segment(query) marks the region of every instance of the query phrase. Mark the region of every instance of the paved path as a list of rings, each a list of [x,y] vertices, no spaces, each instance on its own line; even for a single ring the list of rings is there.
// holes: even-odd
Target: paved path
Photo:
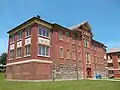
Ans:
[[[102,80],[113,81],[119,81],[120,83],[120,80],[114,79],[87,79],[90,80]]]

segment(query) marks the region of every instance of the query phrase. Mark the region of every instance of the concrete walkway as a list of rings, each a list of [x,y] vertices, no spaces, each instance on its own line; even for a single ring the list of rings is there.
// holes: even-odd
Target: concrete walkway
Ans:
[[[101,80],[112,81],[119,81],[120,83],[120,80],[114,79],[87,79],[90,80]]]

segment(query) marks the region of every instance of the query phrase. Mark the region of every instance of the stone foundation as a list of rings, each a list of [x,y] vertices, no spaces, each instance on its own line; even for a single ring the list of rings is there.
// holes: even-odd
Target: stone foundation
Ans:
[[[79,68],[77,69],[76,65],[75,64],[55,64],[55,65],[53,65],[53,77],[55,81],[56,79],[77,79],[77,76],[78,78],[83,78],[83,72]],[[77,71],[78,70],[78,71]]]

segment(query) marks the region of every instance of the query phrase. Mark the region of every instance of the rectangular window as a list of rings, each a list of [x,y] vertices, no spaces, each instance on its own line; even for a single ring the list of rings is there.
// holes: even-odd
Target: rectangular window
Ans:
[[[81,38],[82,37],[78,36],[78,43],[80,47],[81,42]]]
[[[72,43],[75,44],[75,36],[73,34],[72,39]]]
[[[72,53],[73,60],[76,60],[76,55],[74,50]]]
[[[29,56],[31,52],[31,48],[30,45],[31,44],[25,46],[25,53],[26,57],[28,54]]]
[[[45,56],[49,56],[49,46],[42,45],[38,45],[38,55]]]
[[[50,30],[48,28],[44,27],[40,26],[42,27],[39,27],[38,31],[39,29],[39,35],[47,37],[49,37],[49,32]]]
[[[64,48],[60,47],[60,57],[63,57],[63,49]]]
[[[13,59],[14,57],[14,50],[10,50],[9,57],[9,59]]]
[[[25,37],[27,37],[31,36],[31,28],[29,27],[27,27],[25,31]]]
[[[22,48],[20,47],[21,48],[17,48],[17,57],[21,57],[22,55]]]
[[[85,53],[86,63],[90,63],[90,54],[89,53]]]
[[[10,38],[10,43],[14,43],[15,39],[15,35],[11,35]]]
[[[94,63],[97,63],[97,59],[96,58],[98,57],[94,56]]]
[[[63,32],[61,30],[59,33],[59,39],[62,40],[63,40]]]
[[[70,33],[66,32],[66,41],[69,41],[69,34]]]
[[[87,40],[88,39],[85,39],[84,42],[86,49],[87,47],[87,43],[88,45]]]
[[[22,38],[22,32],[20,32],[22,31],[18,32],[18,36],[17,40],[21,40]]]
[[[66,57],[68,59],[70,59],[70,50],[68,48],[66,54],[67,54]]]

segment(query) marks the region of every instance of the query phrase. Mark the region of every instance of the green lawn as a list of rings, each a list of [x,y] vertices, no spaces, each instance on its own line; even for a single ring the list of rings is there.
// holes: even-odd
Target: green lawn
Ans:
[[[0,73],[0,90],[120,90],[120,82],[104,81],[96,81],[84,80],[74,81],[76,80],[72,81],[64,81],[48,82],[33,82],[35,83],[31,82],[16,82],[4,81],[3,74]]]

